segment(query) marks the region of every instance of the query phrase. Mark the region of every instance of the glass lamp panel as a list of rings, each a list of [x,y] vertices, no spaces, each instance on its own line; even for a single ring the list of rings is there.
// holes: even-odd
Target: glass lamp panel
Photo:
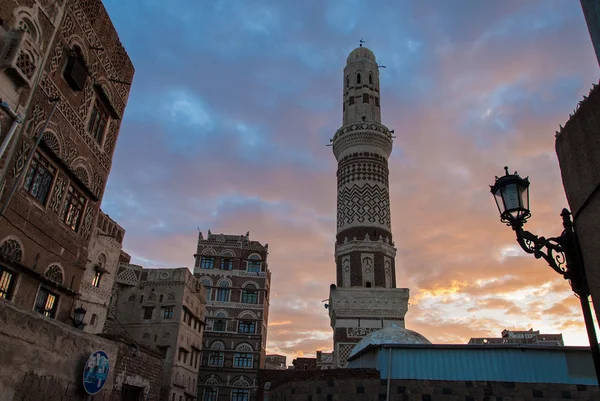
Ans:
[[[519,194],[522,204],[522,208],[526,210],[530,210],[529,207],[529,186],[525,184],[520,184],[519,186],[519,190],[520,194]]]
[[[500,215],[502,215],[503,214],[505,210],[504,203],[502,196],[502,191],[499,187],[494,194],[494,198],[498,208]]]
[[[520,193],[516,183],[506,184],[501,190],[502,192],[502,196],[506,210],[508,211],[521,208]]]

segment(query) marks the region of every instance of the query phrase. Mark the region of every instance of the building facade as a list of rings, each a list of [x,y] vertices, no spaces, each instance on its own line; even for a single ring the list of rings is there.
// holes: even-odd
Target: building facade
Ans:
[[[581,5],[588,29],[596,55],[599,64],[600,66],[600,0],[580,0]]]
[[[556,346],[564,346],[564,342],[562,334],[541,334],[539,330],[535,331],[531,329],[527,331],[512,331],[504,329],[501,334],[501,337],[497,338],[492,337],[482,338],[471,338],[467,344],[472,345],[501,344],[524,344],[533,345]]]
[[[248,401],[252,395],[256,393],[256,377],[259,369],[265,368],[265,361],[271,273],[268,268],[268,244],[263,245],[256,241],[251,241],[249,235],[235,235],[213,234],[209,231],[205,239],[200,231],[195,259],[194,274],[203,285],[208,288],[206,327],[204,335],[204,351],[202,357],[198,382],[200,399],[208,401],[224,400],[239,401]]]
[[[381,123],[379,69],[374,54],[362,45],[349,54],[343,76],[343,125],[335,134],[332,141],[334,155],[338,163],[337,178],[337,233],[335,245],[336,283],[331,285],[328,307],[331,325],[334,332],[334,358],[336,367],[343,367],[355,344],[372,331],[395,324],[404,328],[404,317],[407,311],[409,292],[407,288],[396,288],[395,259],[396,254],[391,229],[388,158],[392,151],[393,132]]]
[[[0,0],[0,97],[2,101],[0,114],[0,295],[23,307],[63,322],[70,322],[80,290],[80,285],[94,260],[89,259],[89,242],[95,226],[111,165],[114,150],[134,73],[133,65],[121,43],[101,0],[63,0],[49,1],[27,0]]]
[[[129,264],[121,264],[116,274],[114,296],[111,300],[111,311],[108,321],[109,333],[131,338],[133,342],[160,351],[164,358],[164,375],[162,383],[161,399],[167,401],[196,401],[197,380],[202,348],[202,341],[206,302],[206,291],[188,268],[147,269],[140,266]]]
[[[265,357],[265,362],[264,369],[275,370],[287,370],[287,357],[283,355],[273,354],[267,354]]]
[[[125,234],[125,230],[107,215],[100,211],[90,239],[88,260],[81,284],[79,298],[76,305],[81,306],[86,310],[83,329],[91,333],[99,333],[103,332],[115,278],[122,254],[122,244]]]
[[[600,317],[600,308],[595,305],[600,305],[600,249],[598,245],[600,238],[600,182],[600,145],[598,141],[600,134],[600,84],[594,84],[589,94],[579,102],[575,111],[565,125],[556,132],[555,146],[566,196],[573,218],[574,228],[577,235],[583,259],[585,271],[592,300],[592,306],[598,320]],[[557,220],[561,211],[557,211]]]

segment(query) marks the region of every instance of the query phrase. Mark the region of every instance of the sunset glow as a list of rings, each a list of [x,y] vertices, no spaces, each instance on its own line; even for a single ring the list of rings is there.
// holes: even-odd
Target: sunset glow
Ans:
[[[198,230],[232,234],[250,233],[252,239],[269,244],[269,268],[272,272],[268,342],[268,352],[291,356],[314,356],[316,350],[332,350],[332,333],[324,302],[335,279],[334,248],[336,229],[336,162],[328,143],[341,124],[343,71],[347,55],[363,38],[385,68],[380,70],[382,123],[395,131],[394,150],[389,160],[392,227],[396,249],[396,286],[411,289],[405,327],[420,332],[434,343],[466,343],[472,337],[498,336],[503,329],[538,330],[544,333],[563,333],[566,346],[588,344],[579,303],[566,283],[542,261],[522,253],[510,228],[501,223],[489,187],[506,165],[531,179],[531,217],[526,229],[548,237],[561,234],[560,213],[566,202],[554,147],[555,132],[598,78],[598,67],[579,1],[551,0],[370,2],[366,0],[257,1],[232,3],[177,0],[168,2],[107,0],[103,1],[137,70],[120,134],[102,209],[127,230],[124,246],[134,262],[146,266],[193,266]],[[357,10],[369,8],[371,15],[365,20]]]

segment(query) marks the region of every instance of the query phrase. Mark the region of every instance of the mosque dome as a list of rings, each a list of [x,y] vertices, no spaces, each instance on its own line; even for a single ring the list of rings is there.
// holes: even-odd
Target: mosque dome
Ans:
[[[374,63],[376,63],[376,58],[373,52],[367,48],[360,46],[362,47],[355,48],[349,55],[347,59],[347,64],[366,58]]]
[[[411,344],[415,345],[422,344],[432,344],[429,340],[419,333],[414,331],[402,328],[394,325],[371,333],[363,338],[354,348],[349,356],[353,356],[361,351],[371,345],[394,345]]]

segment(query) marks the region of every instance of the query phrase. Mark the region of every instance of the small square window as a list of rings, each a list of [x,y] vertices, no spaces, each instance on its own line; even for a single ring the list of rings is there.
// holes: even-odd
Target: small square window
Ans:
[[[173,317],[174,308],[172,307],[165,307],[167,308],[163,308],[163,319],[172,319]]]
[[[143,319],[146,320],[152,319],[153,311],[154,308],[152,307],[144,307],[144,312]]]

